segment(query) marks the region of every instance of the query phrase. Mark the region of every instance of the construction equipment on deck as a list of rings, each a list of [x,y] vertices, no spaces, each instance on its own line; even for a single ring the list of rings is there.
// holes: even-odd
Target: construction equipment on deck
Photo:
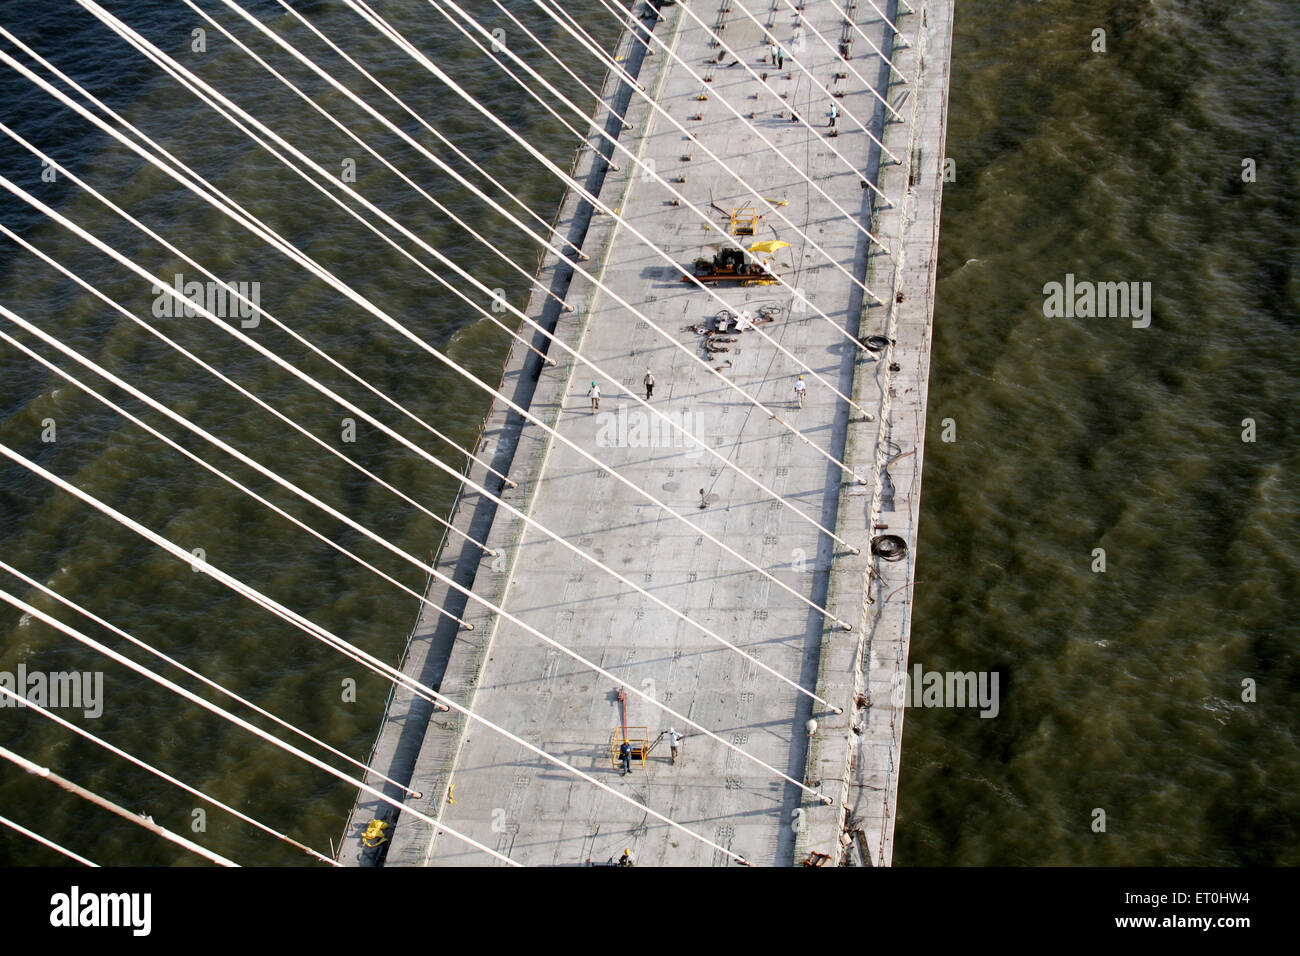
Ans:
[[[766,265],[749,258],[743,250],[734,248],[722,248],[712,259],[700,258],[694,262],[694,275],[681,277],[683,282],[695,282],[701,284],[713,284],[736,281],[744,286],[777,284],[779,278],[768,269]]]

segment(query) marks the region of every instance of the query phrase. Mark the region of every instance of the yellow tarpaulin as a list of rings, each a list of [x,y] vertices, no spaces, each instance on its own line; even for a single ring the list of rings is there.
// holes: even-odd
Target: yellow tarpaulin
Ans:
[[[777,240],[766,240],[755,243],[747,250],[752,253],[774,253],[780,249],[790,247],[791,243]]]

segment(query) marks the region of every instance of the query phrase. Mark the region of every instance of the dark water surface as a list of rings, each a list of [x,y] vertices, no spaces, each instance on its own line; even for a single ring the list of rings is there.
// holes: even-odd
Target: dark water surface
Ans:
[[[1300,720],[1290,705],[1300,687],[1292,597],[1300,574],[1297,484],[1297,173],[1300,10],[1293,2],[964,2],[958,4],[948,147],[958,178],[946,187],[912,661],[934,670],[999,670],[1004,683],[1000,716],[982,721],[974,711],[913,709],[907,718],[895,858],[898,863],[1298,863]],[[388,691],[384,682],[15,465],[0,465],[0,558],[357,758],[369,752]],[[414,618],[415,601],[267,510],[0,340],[0,441],[378,657],[395,662]],[[508,338],[244,137],[73,4],[6,2],[0,22],[417,334],[495,384]],[[1,69],[0,120],[229,281],[260,283],[262,307],[463,445],[475,442],[488,397],[7,69]],[[0,244],[0,303],[417,556],[437,546],[442,528],[186,361],[6,239]],[[105,714],[82,726],[320,850],[339,837],[354,791],[4,606],[0,606],[0,670],[105,670]],[[355,158],[358,190],[520,306],[527,285],[209,27],[207,53],[189,51],[198,16],[177,2],[127,0],[110,9],[332,171]],[[344,411],[200,319],[158,319],[167,334],[427,507],[446,515],[456,483],[361,422],[354,443],[341,441]],[[553,177],[338,3],[295,6],[549,221],[561,195]],[[190,864],[197,859],[6,765],[0,767],[0,811],[102,864]],[[196,801],[30,712],[2,711],[0,743],[186,833]],[[537,253],[504,221],[216,3],[200,4],[530,272]],[[412,41],[561,166],[571,162],[574,138],[516,93],[427,3],[376,3]],[[4,138],[2,174],[156,273],[198,275],[65,180],[42,183],[40,162]],[[80,368],[76,376],[313,527],[417,590],[422,574]],[[145,282],[5,194],[0,220],[142,317],[155,298]],[[1123,319],[1046,319],[1041,288],[1070,274],[1092,281],[1150,281],[1155,305],[1149,329]],[[251,335],[432,452],[438,442],[264,321]],[[304,863],[301,853],[213,810],[202,842],[244,864]],[[603,71],[527,0],[507,5],[593,86]],[[248,9],[341,77],[347,68],[269,0]],[[124,652],[124,642],[3,574],[3,587]],[[51,864],[60,856],[0,830],[0,864]],[[521,51],[529,42],[488,3],[472,10]],[[611,49],[619,27],[595,2],[583,22]],[[552,62],[529,58],[586,109],[591,99]],[[442,157],[435,139],[376,95],[370,100]],[[53,360],[54,350],[0,318],[1,330]],[[1107,53],[1090,52],[1094,28],[1107,30]],[[1258,181],[1242,183],[1242,159],[1255,160]],[[1257,681],[1257,703],[1242,702],[1244,679]],[[1093,833],[1094,809],[1106,810],[1107,833]],[[1242,442],[1242,419],[1256,422],[1257,441]],[[944,418],[954,420],[957,441],[939,440]],[[1106,573],[1093,573],[1094,548],[1106,550]],[[56,422],[57,442],[40,441],[45,419]]]

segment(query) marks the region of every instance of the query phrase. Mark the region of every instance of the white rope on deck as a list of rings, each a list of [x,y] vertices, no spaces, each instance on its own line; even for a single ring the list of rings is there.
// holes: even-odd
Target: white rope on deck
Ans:
[[[440,702],[619,799],[738,862],[748,864],[744,858],[637,801],[493,723],[400,671],[374,658],[208,563],[202,569],[219,581],[310,633],[317,633],[334,645],[347,646],[390,673],[390,679],[419,690]],[[402,803],[326,764],[195,695],[0,589],[0,598],[158,683],[288,751],[425,822],[511,865],[519,864],[461,834],[408,805]],[[0,454],[44,478],[188,563],[193,558],[181,548],[0,443]],[[680,715],[629,686],[628,691],[642,696],[674,716]],[[726,742],[683,716],[684,722],[716,740]],[[734,747],[738,753],[765,767],[762,761]],[[504,612],[499,612],[520,626],[533,630]],[[605,676],[612,676],[592,666]]]
[[[263,730],[167,679],[5,591],[0,588],[0,599],[49,625],[169,690],[311,764],[446,833],[512,866],[520,866],[516,862],[380,791]],[[84,493],[0,443],[0,453],[81,498]],[[121,810],[121,814],[139,823],[140,819]],[[45,767],[30,771],[50,775]],[[0,746],[0,756],[9,753]],[[139,526],[147,536],[153,533]],[[195,852],[208,853],[199,846]],[[177,547],[183,556],[187,553]],[[224,865],[235,865],[227,861]]]
[[[204,792],[187,784],[141,759],[113,745],[42,706],[1,685],[0,692],[16,702],[21,701],[23,707],[33,710],[52,721],[188,793],[219,809],[229,813],[246,823],[332,866],[340,866],[337,862],[311,848],[264,824]]]
[[[0,814],[0,823],[41,844],[56,851],[65,856],[87,867],[98,868],[99,865],[26,828]]]
[[[211,862],[224,867],[237,867],[236,863],[155,823],[152,818],[142,814],[134,814],[113,802],[6,748],[0,745],[0,757],[16,765],[27,772],[50,781],[62,789],[133,823]],[[42,613],[18,600],[6,592],[0,589],[0,598],[26,611],[44,617]]]

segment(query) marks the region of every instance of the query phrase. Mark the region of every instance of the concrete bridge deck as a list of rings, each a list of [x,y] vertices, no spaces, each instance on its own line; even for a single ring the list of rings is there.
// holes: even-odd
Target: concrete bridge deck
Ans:
[[[656,376],[654,406],[863,551],[853,556],[741,477],[662,427],[605,382],[599,414],[584,395],[595,374],[552,349],[559,366],[546,369],[522,346],[512,350],[501,389],[606,465],[601,469],[498,405],[487,419],[481,449],[520,484],[502,496],[536,520],[778,671],[846,709],[838,717],[483,499],[462,496],[454,520],[503,554],[496,562],[450,544],[439,557],[439,568],[536,628],[743,749],[834,798],[830,807],[632,696],[628,724],[685,732],[681,763],[671,767],[665,743],[626,778],[612,767],[607,747],[620,718],[617,685],[442,587],[429,596],[476,624],[460,634],[432,611],[422,614],[403,667],[457,701],[758,865],[788,865],[815,851],[849,863],[888,864],[903,712],[890,683],[906,666],[938,225],[952,2],[930,0],[898,23],[912,46],[896,51],[904,86],[857,37],[849,61],[910,120],[888,123],[876,99],[808,29],[839,43],[846,3],[808,2],[800,29],[784,3],[761,0],[693,0],[689,7],[767,80],[755,80],[721,52],[677,3],[644,24],[711,82],[705,88],[670,58],[625,34],[618,56],[696,139],[695,143],[610,76],[605,90],[613,111],[595,118],[698,204],[714,213],[711,228],[625,160],[610,172],[594,149],[579,154],[574,174],[683,265],[715,251],[728,221],[716,212],[753,203],[731,172],[758,190],[889,304],[871,306],[853,283],[774,216],[763,217],[756,238],[791,242],[775,258],[778,271],[836,323],[799,310],[784,288],[723,286],[716,290],[733,310],[778,305],[782,313],[762,329],[873,415],[871,422],[810,378],[806,408],[794,402],[795,363],[751,331],[710,361],[817,444],[872,480],[859,485],[667,341],[664,334],[704,356],[690,325],[704,322],[721,307],[630,234],[571,195],[557,218],[557,231],[580,242],[604,283],[647,315],[641,322],[557,260],[543,263],[542,277],[578,309],[564,314],[535,294],[528,313],[638,393],[647,367]],[[728,858],[540,759],[486,728],[438,713],[398,691],[391,704],[371,763],[424,793],[413,805],[526,865],[577,865],[606,862],[631,847],[641,865],[722,865]],[[351,818],[339,859],[351,865],[482,865],[493,860],[404,816],[381,852],[362,850],[358,834],[383,805],[363,797]],[[734,8],[746,7],[872,128],[904,162],[877,167],[880,151],[842,115],[834,139],[789,120],[789,103],[821,128],[830,102],[796,68],[778,72],[766,61],[765,31]],[[720,104],[729,101],[836,200],[892,247],[887,257]],[[847,633],[719,549],[673,513],[706,530],[855,628]],[[908,541],[909,558],[892,564],[872,557],[868,544],[881,525]],[[883,50],[893,50],[892,30],[860,2],[848,14]],[[828,144],[881,184],[894,206],[880,210]],[[857,350],[834,326],[861,337],[882,334],[895,344],[880,353]],[[607,474],[614,470],[670,505],[670,515]],[[723,158],[725,169],[703,155],[701,142]],[[763,81],[786,100],[780,104],[759,88]],[[804,729],[810,715],[820,723],[813,738]]]

